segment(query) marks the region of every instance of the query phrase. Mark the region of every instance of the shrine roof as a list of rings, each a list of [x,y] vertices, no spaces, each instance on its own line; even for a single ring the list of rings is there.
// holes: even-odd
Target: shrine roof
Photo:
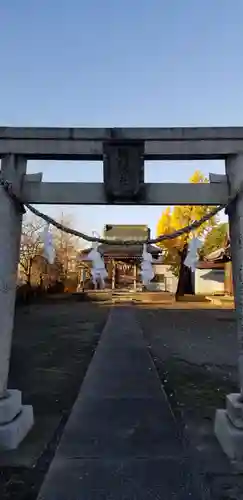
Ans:
[[[146,225],[122,225],[110,224],[106,224],[104,228],[104,237],[106,238],[113,239],[125,239],[134,238],[144,240],[150,237],[150,230],[148,226]]]
[[[206,255],[204,260],[208,262],[223,262],[231,260],[231,252],[230,243],[228,243],[226,247],[222,247],[214,251],[207,255]]]
[[[135,258],[140,259],[142,256],[143,248],[143,244],[139,245],[118,245],[106,244],[102,244],[98,246],[98,251],[106,258]],[[147,245],[147,250],[155,259],[161,254],[161,250],[157,247],[152,245]],[[86,256],[90,252],[91,248],[86,248],[80,254]]]
[[[99,245],[98,250],[104,258],[115,259],[141,259],[143,250],[143,243],[135,245],[128,245],[124,244],[118,245],[112,244],[112,239],[113,240],[126,240],[134,238],[134,239],[143,241],[150,237],[150,228],[146,225],[129,225],[106,224],[104,228],[104,238],[111,240],[111,243]],[[154,245],[147,245],[147,251],[156,259],[161,253],[161,249]],[[91,248],[88,248],[80,253],[85,256],[90,252]]]

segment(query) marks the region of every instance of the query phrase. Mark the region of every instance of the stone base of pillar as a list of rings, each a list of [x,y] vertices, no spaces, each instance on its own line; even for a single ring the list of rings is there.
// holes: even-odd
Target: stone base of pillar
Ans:
[[[242,396],[240,400],[241,395],[237,393],[233,393],[226,396],[226,409],[228,417],[232,423],[235,427],[243,430],[243,407]]]
[[[18,390],[9,390],[7,393],[6,397],[0,399],[0,425],[10,422],[20,413],[22,405],[22,401],[21,392]]]
[[[17,448],[20,443],[25,437],[33,426],[34,422],[33,410],[32,406],[23,406],[22,403],[21,392],[17,390],[10,390],[5,398],[0,399],[0,450],[12,450]]]
[[[223,450],[230,460],[234,461],[241,470],[243,470],[243,403],[239,399],[241,394],[231,394],[226,397],[226,410],[222,409],[218,409],[216,412],[214,430],[216,436]]]

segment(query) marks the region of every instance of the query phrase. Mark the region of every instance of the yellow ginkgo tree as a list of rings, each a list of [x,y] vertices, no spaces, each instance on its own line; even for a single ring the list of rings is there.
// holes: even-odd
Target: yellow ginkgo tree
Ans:
[[[178,277],[178,283],[176,297],[178,297],[187,293],[192,293],[193,291],[191,270],[184,265],[184,262],[187,255],[189,239],[190,239],[191,235],[187,233],[173,239],[166,240],[158,245],[165,251],[165,263],[171,264],[174,272]],[[205,215],[210,213],[213,207],[209,206],[176,206],[172,208],[169,207],[164,210],[158,222],[157,229],[157,235],[170,234],[177,230],[190,224],[194,221],[200,219]],[[217,224],[217,217],[212,217],[199,228],[193,234],[198,237],[202,237]],[[196,171],[190,179],[190,183],[207,183],[208,179],[199,171]]]

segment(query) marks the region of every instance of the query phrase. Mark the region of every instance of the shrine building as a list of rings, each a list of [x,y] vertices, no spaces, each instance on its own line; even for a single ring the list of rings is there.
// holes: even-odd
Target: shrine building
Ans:
[[[137,289],[137,286],[141,283],[140,270],[140,264],[142,259],[143,245],[142,241],[150,237],[150,228],[146,225],[119,225],[107,224],[104,228],[103,237],[113,241],[118,240],[129,240],[127,239],[141,240],[141,244],[127,245],[99,244],[98,250],[103,257],[105,262],[108,275],[106,282],[107,287],[113,289],[119,289],[130,288]],[[159,248],[153,245],[147,245],[147,251],[152,255],[154,263],[158,262],[161,252]],[[90,247],[81,252],[80,258],[85,262],[87,256],[91,249]]]

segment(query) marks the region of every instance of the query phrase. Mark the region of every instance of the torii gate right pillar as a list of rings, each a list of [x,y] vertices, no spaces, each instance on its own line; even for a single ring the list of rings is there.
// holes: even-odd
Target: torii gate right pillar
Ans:
[[[239,393],[235,394],[230,394],[226,396],[226,410],[217,410],[215,421],[215,433],[224,451],[230,459],[236,462],[242,466],[243,462],[243,193],[241,192],[236,198],[229,208],[228,213],[229,218],[231,250],[233,273],[233,281],[235,302],[236,314],[236,324],[239,350],[238,359],[239,389]],[[234,195],[243,184],[243,154],[229,156],[226,161],[226,172],[230,195]]]

